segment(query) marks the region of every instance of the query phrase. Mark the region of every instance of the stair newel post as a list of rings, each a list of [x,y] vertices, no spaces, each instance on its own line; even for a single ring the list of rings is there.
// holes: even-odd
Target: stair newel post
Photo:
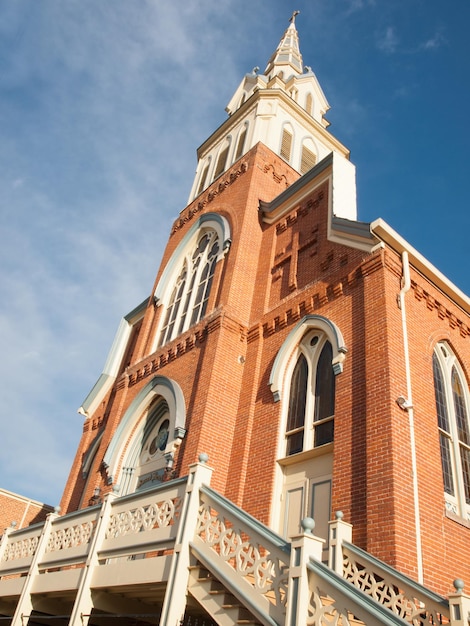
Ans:
[[[87,560],[82,572],[75,601],[68,626],[87,626],[93,607],[93,601],[91,585],[94,572],[99,565],[99,551],[105,539],[112,512],[112,506],[114,501],[117,497],[117,493],[113,491],[105,495],[103,501],[96,523],[95,529],[90,542]]]
[[[23,616],[29,616],[33,610],[32,591],[36,578],[39,574],[39,565],[46,552],[54,520],[58,518],[60,509],[57,507],[54,513],[49,513],[45,520],[39,540],[30,565],[16,609],[15,613],[11,622],[11,626],[23,626]]]
[[[194,538],[198,522],[198,514],[200,503],[199,489],[201,485],[210,485],[213,469],[207,465],[208,455],[201,452],[199,456],[199,462],[190,466],[188,479],[179,522],[174,549],[159,626],[180,626],[184,617],[189,576],[190,556],[190,543]]]
[[[343,541],[352,542],[352,525],[343,521],[343,511],[337,511],[335,515],[335,520],[329,521],[329,559],[328,566],[341,576],[343,575]]]
[[[4,532],[0,540],[0,564],[3,560],[3,558],[7,548],[7,546],[9,542],[9,537],[10,533],[16,530],[16,523],[17,522],[13,521],[10,526],[4,529]]]
[[[451,626],[468,626],[470,619],[470,596],[463,592],[464,584],[463,579],[456,579],[452,582],[457,592],[449,595],[450,622]]]
[[[308,517],[302,520],[301,525],[304,533],[291,539],[291,554],[289,572],[287,606],[286,626],[297,626],[300,624],[305,624],[307,619],[310,594],[309,589],[309,577],[307,568],[308,560],[313,559],[321,561],[324,540],[312,534],[315,523],[312,518]]]

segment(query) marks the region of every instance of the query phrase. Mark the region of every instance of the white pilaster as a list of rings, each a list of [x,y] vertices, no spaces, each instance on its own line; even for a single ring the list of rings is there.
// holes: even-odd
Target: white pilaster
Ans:
[[[69,626],[87,626],[93,605],[91,586],[92,577],[95,569],[98,565],[98,550],[105,538],[106,531],[110,517],[112,508],[112,504],[116,497],[115,493],[111,492],[106,495],[98,518],[94,534],[91,541],[87,560],[80,579],[79,587],[70,619]]]

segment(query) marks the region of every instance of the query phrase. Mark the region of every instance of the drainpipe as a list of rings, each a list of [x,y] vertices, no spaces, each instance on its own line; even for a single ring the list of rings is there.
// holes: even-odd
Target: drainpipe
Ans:
[[[405,301],[405,295],[411,287],[409,262],[407,251],[402,251],[402,266],[403,270],[402,281],[402,287],[399,294],[398,304],[401,311],[403,335],[404,347],[404,355],[406,379],[407,395],[407,399],[399,398],[397,401],[400,407],[408,413],[410,435],[413,489],[417,561],[417,566],[418,582],[423,585],[423,568],[420,517],[416,453],[416,447],[414,423],[414,415],[411,380],[408,337]]]

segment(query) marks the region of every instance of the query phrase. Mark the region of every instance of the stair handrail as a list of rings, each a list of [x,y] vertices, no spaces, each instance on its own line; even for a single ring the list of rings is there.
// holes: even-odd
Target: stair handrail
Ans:
[[[242,509],[210,487],[203,484],[200,488],[200,492],[206,495],[235,518],[250,528],[250,530],[256,534],[261,538],[284,552],[289,556],[291,550],[291,546],[290,542],[266,526],[254,517]]]
[[[291,547],[289,542],[265,526],[255,518],[206,485],[201,485],[199,489],[200,505],[197,530],[191,545],[193,553],[230,593],[236,597],[261,623],[274,626],[284,624],[285,618]]]
[[[325,623],[351,623],[351,616],[354,616],[369,626],[408,626],[407,622],[371,597],[355,587],[341,576],[320,561],[312,558],[307,565],[309,573],[309,581],[310,599],[308,611],[305,622],[307,626],[321,626]]]
[[[350,542],[342,541],[343,561],[343,578],[362,592],[373,598],[402,617],[409,623],[419,616],[420,622],[427,621],[433,624],[450,623],[449,603],[447,599],[424,586]]]

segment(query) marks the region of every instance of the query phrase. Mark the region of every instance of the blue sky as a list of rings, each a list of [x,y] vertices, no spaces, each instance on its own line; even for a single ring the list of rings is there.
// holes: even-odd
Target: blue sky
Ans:
[[[263,70],[296,8],[302,12],[296,20],[304,62],[313,68],[330,103],[330,131],[349,147],[357,170],[359,220],[368,221],[382,217],[466,293],[470,293],[470,278],[467,270],[470,193],[469,188],[470,96],[469,45],[470,2],[454,0],[445,6],[436,0],[189,0],[42,0],[11,0],[0,4],[0,199],[2,242],[0,249],[0,341],[3,357],[0,367],[1,419],[0,487],[57,505],[81,434],[83,419],[76,411],[101,372],[120,318],[149,295],[172,221],[185,206],[196,167],[196,149],[226,117],[224,109],[242,77],[256,65]]]

